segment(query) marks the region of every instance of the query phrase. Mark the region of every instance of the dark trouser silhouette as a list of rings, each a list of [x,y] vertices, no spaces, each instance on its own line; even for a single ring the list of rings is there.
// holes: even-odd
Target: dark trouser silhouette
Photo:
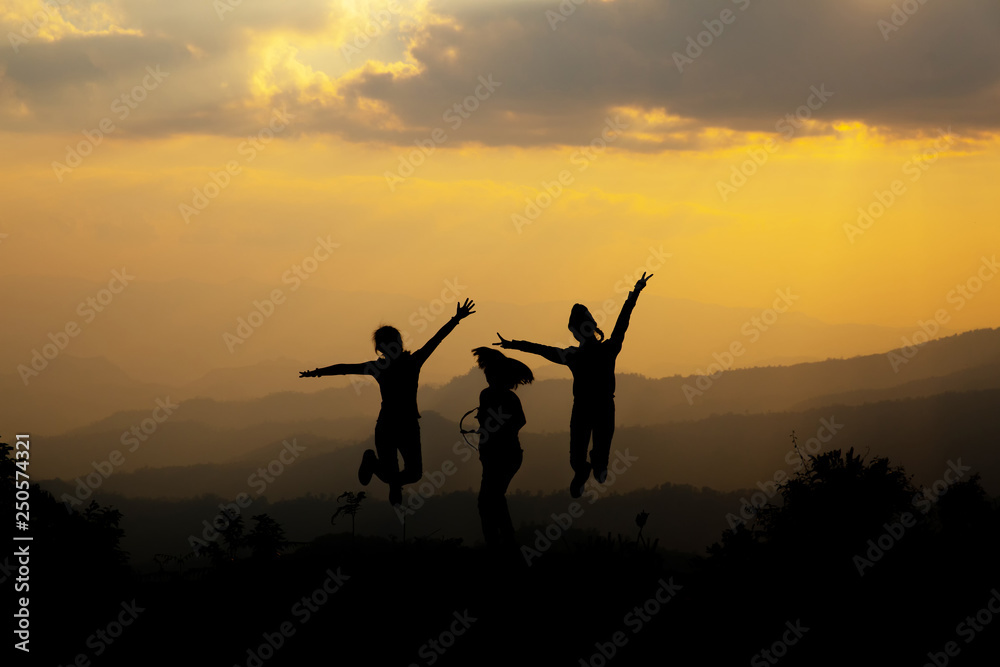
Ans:
[[[483,472],[478,504],[484,536],[487,545],[501,547],[515,544],[514,528],[505,496],[510,483],[523,462],[523,451],[518,449],[513,451],[481,454]]]
[[[613,397],[605,399],[587,400],[574,400],[570,425],[570,463],[574,471],[578,473],[588,471],[587,448],[593,434],[593,447],[590,453],[590,465],[596,470],[606,469],[609,462],[610,448],[615,428],[615,406]]]
[[[422,476],[422,459],[419,422],[415,419],[379,417],[375,429],[375,445],[378,462],[374,472],[378,479],[391,486],[400,486],[418,481]],[[399,470],[397,451],[403,456],[404,470]]]

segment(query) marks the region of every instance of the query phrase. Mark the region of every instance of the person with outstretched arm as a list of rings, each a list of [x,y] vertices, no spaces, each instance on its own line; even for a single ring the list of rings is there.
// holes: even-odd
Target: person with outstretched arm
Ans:
[[[617,357],[621,351],[626,331],[640,292],[652,276],[644,273],[626,299],[610,337],[606,339],[589,310],[581,304],[575,304],[571,311],[568,327],[580,345],[563,349],[530,342],[504,339],[498,332],[499,342],[493,344],[538,355],[552,362],[568,366],[573,376],[573,404],[570,426],[570,464],[574,472],[570,487],[571,496],[578,499],[592,472],[598,483],[605,483],[615,425],[615,366]],[[593,435],[593,441],[589,464],[587,460],[587,448]]]
[[[389,502],[394,505],[402,504],[402,485],[417,482],[422,476],[422,459],[417,401],[418,378],[421,368],[440,343],[451,333],[460,321],[474,312],[475,303],[468,299],[462,304],[456,304],[456,313],[423,347],[412,353],[404,349],[400,332],[392,326],[382,326],[375,331],[372,338],[378,358],[372,362],[337,364],[300,373],[300,377],[317,377],[335,375],[371,375],[378,382],[382,401],[375,428],[375,450],[365,450],[357,476],[361,484],[368,485],[373,475],[389,486]],[[402,454],[404,469],[400,471],[396,452]]]

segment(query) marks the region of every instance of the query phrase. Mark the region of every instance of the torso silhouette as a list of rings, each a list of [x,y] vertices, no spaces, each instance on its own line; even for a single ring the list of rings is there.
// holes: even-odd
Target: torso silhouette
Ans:
[[[573,375],[573,390],[574,402],[583,405],[613,400],[616,386],[615,375],[616,360],[621,351],[631,315],[639,294],[634,291],[629,293],[622,308],[611,336],[605,340],[600,341],[596,338],[587,339],[579,346],[562,349],[530,342],[516,340],[508,342],[508,347],[542,356],[550,361],[568,366]]]
[[[477,419],[480,424],[480,443],[481,455],[507,453],[521,450],[518,433],[526,422],[521,403],[517,395],[511,390],[492,387],[487,387],[481,391]]]
[[[384,357],[371,364],[378,370],[373,375],[379,385],[381,397],[379,420],[398,418],[412,419],[420,417],[417,404],[418,379],[422,363],[407,351],[388,361]]]
[[[565,349],[566,363],[573,375],[573,396],[576,401],[591,402],[613,399],[616,387],[615,374],[616,359],[621,350],[621,343],[616,344],[611,340],[601,341],[591,338],[578,347]]]
[[[375,361],[363,365],[363,370],[359,371],[373,376],[379,384],[382,399],[379,420],[394,419],[420,419],[417,403],[418,380],[421,367],[437,347],[459,322],[459,318],[453,317],[423,346],[414,352],[402,351],[391,356],[384,356]]]

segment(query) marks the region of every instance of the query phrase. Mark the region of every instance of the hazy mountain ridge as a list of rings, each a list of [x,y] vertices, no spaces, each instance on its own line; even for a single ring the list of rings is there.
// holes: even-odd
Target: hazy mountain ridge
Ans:
[[[647,426],[705,419],[714,414],[798,411],[836,403],[854,405],[868,401],[924,396],[943,392],[1000,388],[1000,330],[981,330],[934,341],[921,347],[915,357],[895,374],[884,354],[783,367],[740,369],[723,373],[689,405],[684,387],[698,388],[700,378],[678,377],[651,379],[634,375],[619,375],[616,401],[619,432],[626,426]],[[239,457],[295,434],[320,436],[340,445],[370,439],[379,405],[378,387],[372,382],[356,390],[349,386],[306,393],[282,392],[254,399],[227,402],[201,398],[182,401],[133,456],[126,456],[126,469],[150,466],[220,462]],[[100,461],[132,439],[125,433],[149,420],[156,402],[150,401],[145,408],[120,412],[67,434],[46,438],[49,455],[38,460],[39,475],[72,477],[90,470],[91,461]],[[568,426],[572,402],[569,380],[544,380],[518,390],[528,421],[522,434],[564,433]],[[435,412],[454,422],[475,405],[484,380],[476,369],[441,386],[421,386],[418,402],[425,414]],[[160,451],[148,456],[148,449]]]
[[[650,487],[666,482],[730,491],[760,482],[767,485],[779,471],[791,475],[798,461],[789,436],[794,429],[803,455],[836,449],[864,452],[903,464],[923,484],[938,480],[950,461],[959,459],[983,475],[986,488],[1000,491],[1000,460],[996,455],[1000,388],[854,406],[830,406],[798,412],[717,415],[703,420],[617,429],[612,450],[635,457],[637,462],[612,483],[616,493]],[[254,453],[225,463],[118,471],[101,482],[101,491],[132,496],[180,498],[212,493],[231,497],[257,489],[252,477],[279,456],[285,439],[305,448],[295,460],[279,467],[282,473],[266,486],[266,495],[274,500],[310,494],[335,493],[360,488],[355,474],[364,449],[373,446],[370,438],[352,445],[294,430],[287,439],[277,437]],[[425,479],[434,493],[478,488],[481,469],[477,454],[462,441],[456,422],[427,411],[421,423]],[[526,460],[510,488],[531,492],[550,492],[568,487],[571,472],[568,466],[568,433],[523,434],[521,439]],[[371,493],[380,498],[385,488],[376,482]]]
[[[23,388],[17,367],[30,365],[34,350],[41,350],[72,320],[82,329],[30,384],[46,385],[46,376],[65,363],[65,357],[104,357],[133,376],[160,385],[188,389],[184,397],[207,395],[217,398],[259,396],[273,390],[294,389],[295,371],[342,361],[363,361],[372,357],[371,331],[381,323],[393,324],[406,334],[408,347],[420,346],[447,320],[454,307],[429,294],[430,299],[326,289],[306,282],[296,291],[284,285],[285,301],[272,307],[259,306],[278,285],[240,281],[220,285],[181,280],[150,282],[139,276],[94,315],[80,316],[79,305],[105,287],[104,283],[72,279],[0,277],[0,307],[18,315],[18,326],[5,332],[6,344],[0,349],[1,383]],[[743,327],[761,314],[761,308],[733,308],[650,293],[645,294],[634,316],[619,369],[654,376],[695,372],[711,363],[713,353],[727,349],[734,340],[746,340]],[[496,331],[557,346],[573,343],[565,324],[572,301],[583,300],[603,319],[615,319],[625,297],[609,286],[608,292],[561,302],[517,304],[502,302],[480,303],[479,312],[449,338],[447,355],[438,354],[424,372],[427,380],[443,382],[471,367],[470,348],[494,341]],[[760,365],[778,359],[845,357],[874,352],[897,344],[906,329],[854,324],[827,324],[793,309],[760,334],[737,361],[738,366]],[[239,335],[240,343],[225,342],[224,334],[236,334],[240,320],[262,309],[271,314]],[[460,290],[463,296],[475,296],[473,285]],[[657,355],[639,354],[641,349],[657,349]],[[85,385],[86,376],[74,381]]]
[[[700,553],[727,527],[725,515],[739,506],[739,499],[744,492],[721,492],[684,485],[662,484],[654,488],[599,496],[588,495],[581,500],[586,512],[573,528],[604,533],[633,527],[635,514],[643,509],[651,513],[646,533],[652,539],[660,539],[662,547]],[[151,569],[149,561],[157,554],[184,555],[190,552],[189,535],[201,535],[204,520],[211,520],[219,511],[219,504],[232,503],[232,498],[213,494],[181,499],[157,499],[102,493],[97,496],[101,503],[114,505],[124,513],[122,525],[126,533],[123,545],[138,568]],[[325,533],[350,530],[350,519],[346,517],[331,526],[330,517],[338,506],[334,494],[307,495],[277,501],[263,495],[243,510],[245,521],[252,514],[267,513],[283,526],[291,540],[305,542]],[[454,489],[429,498],[424,506],[407,517],[407,531],[410,536],[460,537],[470,544],[481,542],[481,524],[476,508],[475,491]],[[518,491],[509,494],[509,505],[518,525],[544,527],[551,519],[552,513],[565,513],[570,500],[564,493],[541,494]],[[364,502],[356,521],[357,535],[401,536],[402,526],[397,515],[382,498],[372,497]]]

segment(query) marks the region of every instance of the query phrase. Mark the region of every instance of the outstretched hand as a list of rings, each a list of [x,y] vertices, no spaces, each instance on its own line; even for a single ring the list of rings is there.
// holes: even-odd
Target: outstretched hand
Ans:
[[[305,371],[300,372],[300,378],[309,377],[318,377],[317,371],[318,369],[311,370]]]
[[[456,304],[456,313],[455,317],[460,320],[474,313],[473,309],[475,306],[474,302],[467,298],[462,305]]]
[[[509,348],[511,341],[503,338],[499,333],[497,333],[498,339],[499,337],[499,342],[493,343],[494,346],[499,346],[505,349]]]
[[[641,278],[637,280],[636,285],[635,283],[634,291],[639,292],[646,287],[647,280],[653,277],[653,273],[648,276],[644,272]]]

